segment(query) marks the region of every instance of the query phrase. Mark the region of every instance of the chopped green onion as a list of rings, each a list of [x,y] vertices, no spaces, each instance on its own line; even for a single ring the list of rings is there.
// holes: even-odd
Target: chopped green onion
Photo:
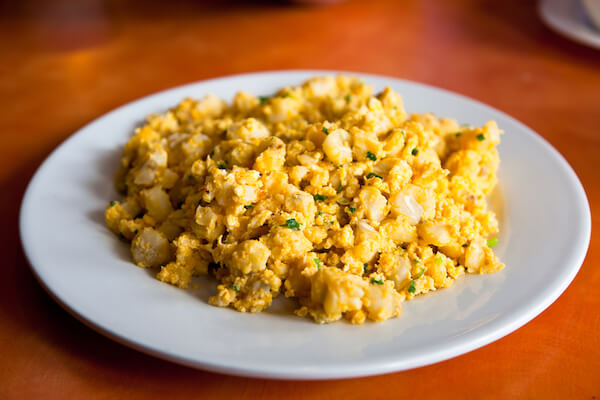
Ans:
[[[485,137],[483,134],[479,134],[476,136],[477,140],[482,141],[486,138]]]
[[[328,197],[323,195],[318,194],[314,194],[316,195],[313,195],[315,201],[324,201],[328,199]]]
[[[234,284],[230,287],[237,293],[239,292],[239,288]]]
[[[498,238],[491,238],[487,240],[487,246],[491,248],[492,247],[496,246],[498,243]]]
[[[329,134],[329,132],[328,128],[324,127],[323,126],[322,131],[323,133],[327,135]]]
[[[349,209],[351,212],[355,212],[356,210],[356,208],[351,206],[350,205]]]
[[[376,279],[372,278],[371,281],[372,284],[383,285],[383,281],[380,279]]]
[[[336,190],[337,193],[339,193],[343,191],[343,188],[341,184],[339,184]]]
[[[413,148],[411,152],[412,155],[415,156],[419,153],[419,149],[417,148]]]
[[[290,229],[295,230],[300,230],[300,225],[296,219],[294,218],[290,218],[292,219],[287,219],[285,225],[281,225],[287,227]]]
[[[369,151],[368,151],[366,155],[367,158],[372,161],[376,161],[377,159],[376,155]]]
[[[323,214],[322,211],[318,211],[317,214],[318,215],[322,215]]]
[[[259,96],[258,99],[259,99],[259,103],[261,104],[265,103],[268,99],[270,97],[263,96]]]
[[[134,235],[135,233],[136,235],[139,233],[139,229],[135,229],[134,231]]]
[[[249,205],[244,205],[244,207],[246,210],[250,209],[255,205],[251,204]]]
[[[456,132],[455,135],[455,137],[460,137],[462,134],[462,132]]]
[[[224,169],[228,168],[222,163],[220,163],[216,166],[220,169]]]
[[[371,172],[367,174],[366,177],[368,179],[375,177],[380,179],[384,179],[381,176],[376,174],[372,172]]]
[[[438,255],[435,259],[435,261],[437,264],[441,264],[443,261],[442,257]]]
[[[351,98],[350,94],[348,94],[345,96],[345,100],[348,104],[350,102]]]
[[[410,285],[408,289],[409,293],[413,294],[416,292],[415,281],[422,277],[426,269],[426,267],[423,267],[420,272],[419,274],[416,278],[412,279]]]
[[[363,273],[367,273],[368,263],[363,263]]]
[[[421,263],[421,260],[418,258],[416,258],[412,261],[415,263]]]
[[[318,270],[322,269],[321,268],[321,260],[319,258],[315,258],[313,259],[316,265]]]
[[[109,203],[111,207],[116,205],[116,202],[114,201],[110,201],[110,203]]]

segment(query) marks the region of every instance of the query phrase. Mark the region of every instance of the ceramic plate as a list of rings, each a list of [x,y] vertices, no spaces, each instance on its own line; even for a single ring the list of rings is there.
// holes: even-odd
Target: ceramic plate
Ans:
[[[543,22],[550,28],[556,32],[574,41],[600,50],[600,31],[595,27],[580,0],[541,0],[539,3],[538,11]]]
[[[238,75],[186,85],[155,94],[116,109],[78,131],[51,154],[32,179],[23,200],[20,221],[21,240],[35,276],[56,301],[84,323],[119,342],[155,356],[197,368],[244,376],[296,379],[323,379],[372,375],[418,367],[463,354],[498,339],[525,324],[551,304],[574,278],[585,256],[590,236],[590,212],[583,188],[569,165],[546,141],[524,125],[497,110],[460,95],[420,84],[387,77],[359,74],[378,91],[388,85],[403,95],[408,112],[432,112],[478,126],[493,118],[505,132],[500,147],[499,186],[491,200],[500,217],[501,231],[496,251],[507,267],[497,274],[465,277],[452,287],[404,304],[402,317],[382,323],[367,323],[360,327],[343,322],[322,325],[291,315],[294,304],[282,299],[268,311],[258,314],[245,314],[208,305],[206,300],[215,290],[215,282],[207,278],[196,291],[181,290],[156,280],[153,272],[136,267],[131,261],[128,246],[119,240],[104,226],[103,213],[109,201],[119,197],[113,188],[113,178],[124,143],[147,114],[165,111],[186,96],[201,97],[210,92],[229,100],[239,89],[265,96],[286,85],[295,85],[312,76],[336,73],[329,71],[284,71]]]

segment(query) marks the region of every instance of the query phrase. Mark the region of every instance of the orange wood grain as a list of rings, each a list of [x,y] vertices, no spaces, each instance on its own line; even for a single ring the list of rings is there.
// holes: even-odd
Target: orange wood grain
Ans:
[[[50,299],[32,277],[20,247],[18,236],[18,211],[24,188],[38,165],[60,142],[88,122],[123,103],[170,86],[233,73],[284,68],[318,68],[352,70],[389,75],[428,83],[471,96],[509,113],[543,135],[565,156],[583,182],[590,202],[594,227],[600,220],[600,52],[564,40],[543,26],[536,15],[534,1],[354,0],[323,7],[298,6],[274,1],[248,2],[65,0],[47,1],[0,2],[0,210],[3,260],[0,287],[0,399],[55,399],[86,398],[177,399],[182,398],[294,399],[425,398],[429,399],[600,398],[600,237],[595,229],[585,263],[572,284],[552,306],[527,325],[495,343],[452,360],[409,371],[368,378],[318,382],[272,381],[232,377],[194,370],[149,357],[112,342],[76,321]]]

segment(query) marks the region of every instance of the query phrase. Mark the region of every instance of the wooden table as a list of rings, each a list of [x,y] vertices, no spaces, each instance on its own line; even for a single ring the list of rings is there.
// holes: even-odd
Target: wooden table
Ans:
[[[0,5],[0,164],[3,276],[0,286],[0,399],[139,398],[173,399],[178,398],[322,398],[341,399],[410,397],[454,399],[477,398],[600,399],[600,235],[594,230],[588,257],[573,283],[551,307],[521,329],[492,344],[452,360],[409,371],[370,378],[317,382],[272,381],[240,378],[202,372],[155,359],[110,341],[78,322],[52,301],[33,278],[19,245],[17,220],[22,193],[37,166],[58,144],[89,121],[130,100],[178,84],[240,72],[292,68],[344,69],[383,74],[424,82],[468,95],[515,116],[550,141],[574,167],[587,192],[595,224],[600,220],[600,175],[597,165],[600,149],[600,53],[559,37],[540,24],[533,1],[384,1],[350,1],[326,7],[306,7],[266,1],[253,2],[149,1],[60,1],[16,2]]]

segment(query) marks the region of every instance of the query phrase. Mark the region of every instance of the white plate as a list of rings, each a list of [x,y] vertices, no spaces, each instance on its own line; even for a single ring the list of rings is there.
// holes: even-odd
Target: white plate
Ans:
[[[539,14],[543,22],[550,28],[556,32],[576,42],[598,49],[600,49],[600,31],[595,27],[587,14],[583,5],[579,0],[540,0],[538,8]]]
[[[330,71],[284,71],[240,75],[190,84],[146,97],[110,112],[77,132],[49,156],[32,179],[23,201],[20,220],[21,237],[25,252],[39,281],[59,303],[84,323],[117,341],[160,358],[203,369],[239,375],[272,378],[317,379],[364,376],[402,370],[430,364],[471,351],[514,331],[544,310],[565,290],[582,264],[590,238],[590,213],[584,190],[569,165],[548,143],[522,124],[500,112],[466,97],[428,86],[386,77],[358,74],[378,90],[388,85],[402,94],[409,112],[432,112],[478,126],[493,118],[505,132],[501,145],[500,189],[493,200],[501,212],[501,230],[497,252],[507,267],[499,273],[485,276],[469,276],[452,287],[404,304],[404,316],[383,323],[355,326],[342,322],[322,326],[289,314],[292,304],[281,301],[275,308],[260,314],[242,314],[205,303],[215,286],[210,280],[197,292],[181,290],[156,280],[151,273],[132,264],[128,248],[104,226],[103,211],[109,201],[118,197],[111,182],[123,147],[136,125],[148,114],[165,110],[187,96],[200,97],[210,92],[229,100],[240,89],[261,95],[271,94],[278,88],[299,83],[312,76],[335,73]]]

